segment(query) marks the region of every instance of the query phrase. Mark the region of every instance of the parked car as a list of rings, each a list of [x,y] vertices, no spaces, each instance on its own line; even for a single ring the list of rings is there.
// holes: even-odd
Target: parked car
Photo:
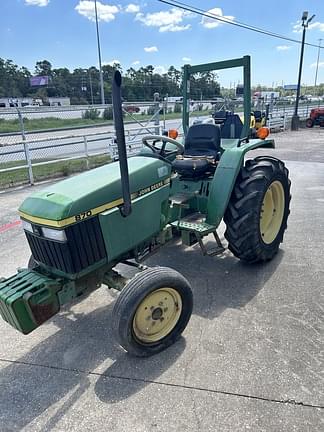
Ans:
[[[124,105],[123,107],[126,112],[131,113],[138,113],[140,112],[140,108],[138,106],[134,105]]]

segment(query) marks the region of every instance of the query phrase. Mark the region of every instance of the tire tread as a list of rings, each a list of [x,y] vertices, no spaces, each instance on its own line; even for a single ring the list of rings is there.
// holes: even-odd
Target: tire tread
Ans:
[[[228,242],[229,249],[234,255],[240,259],[251,263],[270,260],[277,252],[287,226],[287,219],[290,212],[289,207],[291,197],[290,192],[291,183],[289,179],[289,172],[284,163],[280,160],[271,156],[259,156],[254,159],[248,159],[239,174],[227,209],[224,216],[224,221],[226,225],[225,237]],[[270,245],[266,245],[260,238],[259,227],[259,218],[262,201],[269,184],[276,180],[280,180],[283,186],[285,195],[285,206],[284,215],[281,227],[276,238]]]

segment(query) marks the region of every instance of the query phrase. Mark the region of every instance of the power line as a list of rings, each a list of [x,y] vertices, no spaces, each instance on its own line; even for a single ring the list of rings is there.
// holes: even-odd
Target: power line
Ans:
[[[237,21],[229,20],[224,17],[217,15],[194,6],[192,6],[182,2],[174,0],[171,1],[167,0],[157,0],[165,4],[167,4],[189,12],[195,13],[202,16],[219,21],[224,23],[229,24],[259,33],[287,41],[296,43],[301,44],[301,41],[296,39],[291,38],[253,26]],[[316,44],[305,43],[305,45],[322,49],[324,48],[323,46],[315,45]]]

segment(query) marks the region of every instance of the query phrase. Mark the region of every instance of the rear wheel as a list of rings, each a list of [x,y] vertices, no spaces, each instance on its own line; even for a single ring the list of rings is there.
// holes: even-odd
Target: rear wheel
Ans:
[[[306,127],[311,128],[314,126],[314,121],[310,118],[309,117],[306,121]]]
[[[248,160],[238,176],[224,219],[227,226],[225,236],[229,244],[229,248],[234,255],[242,260],[249,262],[259,262],[270,260],[277,252],[287,226],[287,219],[289,214],[290,192],[290,186],[289,173],[283,162],[273,157],[257,157],[256,159]]]
[[[172,344],[178,339],[188,323],[192,312],[193,300],[191,289],[189,283],[181,274],[170,268],[159,267],[149,269],[137,274],[134,278],[129,281],[121,292],[116,302],[113,312],[113,323],[119,344],[130,353],[137,356],[148,356],[158,353]]]

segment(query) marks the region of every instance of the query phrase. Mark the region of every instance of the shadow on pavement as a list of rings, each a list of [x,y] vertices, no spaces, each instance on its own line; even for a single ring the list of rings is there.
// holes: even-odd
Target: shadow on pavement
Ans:
[[[266,283],[276,271],[282,260],[284,255],[284,250],[280,249],[275,257],[269,262],[258,264],[247,264],[236,259],[227,249],[223,255],[212,257],[204,257],[199,248],[183,248],[173,244],[162,250],[159,256],[152,257],[149,261],[149,265],[161,265],[173,268],[178,271],[186,277],[192,286],[194,297],[194,309],[193,313],[208,319],[213,319],[221,315],[224,310],[228,308],[242,308],[256,296]],[[180,253],[178,249],[182,249]]]
[[[95,392],[98,398],[104,402],[115,403],[127,398],[141,389],[146,385],[153,381],[172,365],[182,353],[186,345],[185,340],[182,336],[175,344],[166,350],[159,354],[148,358],[135,358],[125,353],[100,376],[95,386]],[[110,377],[131,379],[127,384],[125,381],[118,381],[114,384],[111,380],[106,379]]]
[[[54,405],[59,404],[54,408],[55,414],[48,421],[44,430],[51,430],[64,415],[89,388],[91,384],[88,373],[94,371],[107,361],[113,364],[103,372],[106,376],[100,379],[96,388],[101,399],[108,401],[115,401],[126,398],[146,386],[147,382],[154,380],[174,363],[184,349],[185,343],[183,337],[179,342],[162,354],[148,359],[142,359],[132,358],[119,347],[114,340],[111,327],[111,318],[112,304],[96,310],[88,314],[81,314],[75,315],[68,312],[59,315],[52,321],[60,328],[57,332],[40,343],[24,356],[8,366],[0,369],[0,430],[20,430],[37,418],[46,410]],[[138,381],[134,382],[130,380],[110,380],[106,389],[108,376],[115,377],[140,377]]]
[[[53,323],[59,328],[57,332],[37,345],[27,354],[0,371],[0,423],[3,430],[21,429],[33,421],[49,408],[57,404],[52,410],[54,414],[49,418],[45,429],[50,430],[91,386],[88,372],[94,372],[100,375],[95,385],[95,393],[102,402],[113,403],[130,397],[165,372],[181,355],[185,347],[185,341],[182,337],[176,344],[160,354],[147,359],[140,359],[129,356],[114,341],[111,326],[112,303],[86,314],[77,314],[67,311],[55,317]],[[257,295],[267,281],[276,270],[283,257],[283,250],[270,262],[262,265],[246,265],[241,263],[228,252],[220,257],[203,257],[197,248],[179,250],[179,246],[173,244],[163,249],[159,253],[148,260],[147,264],[169,266],[181,272],[191,283],[194,293],[194,313],[207,319],[215,319],[227,308],[242,308]],[[98,367],[107,361],[111,363],[104,371]]]

